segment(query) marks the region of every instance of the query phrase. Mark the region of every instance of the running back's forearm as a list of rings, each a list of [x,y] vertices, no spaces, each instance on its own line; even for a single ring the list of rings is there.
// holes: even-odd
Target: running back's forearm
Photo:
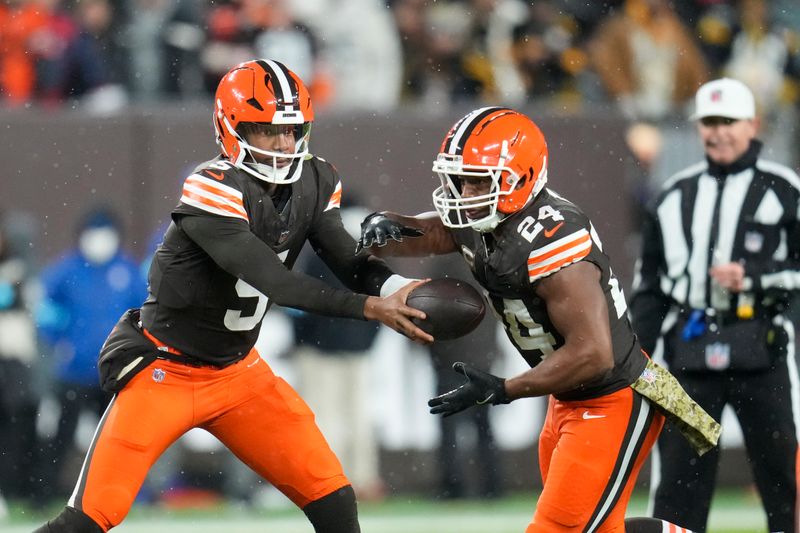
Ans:
[[[442,223],[438,215],[434,212],[428,212],[413,216],[403,215],[387,211],[382,213],[389,218],[399,222],[406,226],[420,229],[424,231],[424,235],[420,237],[405,237],[401,243],[390,239],[385,246],[380,247],[374,246],[370,248],[370,252],[379,257],[416,257],[430,255],[440,255],[458,251],[455,242],[450,232]]]

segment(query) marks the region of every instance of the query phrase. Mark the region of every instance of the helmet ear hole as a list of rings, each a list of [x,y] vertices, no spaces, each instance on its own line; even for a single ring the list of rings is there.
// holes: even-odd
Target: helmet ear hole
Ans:
[[[528,182],[528,180],[533,178],[534,174],[534,167],[529,167],[528,171],[523,175],[520,178],[516,185],[515,189],[520,189],[524,187]]]

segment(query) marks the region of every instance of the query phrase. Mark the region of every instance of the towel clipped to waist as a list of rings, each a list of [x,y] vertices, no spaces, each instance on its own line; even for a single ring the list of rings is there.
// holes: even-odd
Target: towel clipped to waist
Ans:
[[[647,365],[641,375],[630,386],[637,392],[649,400],[660,409],[671,422],[676,425],[698,454],[702,455],[717,445],[721,431],[721,425],[715,420],[695,401],[686,392],[675,377],[666,369],[649,359]]]

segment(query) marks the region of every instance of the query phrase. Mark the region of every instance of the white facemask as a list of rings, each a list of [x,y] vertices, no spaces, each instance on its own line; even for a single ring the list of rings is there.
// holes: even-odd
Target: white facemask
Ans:
[[[91,263],[101,265],[106,263],[116,255],[120,245],[120,238],[118,232],[114,229],[110,227],[89,228],[82,232],[79,239],[79,249],[83,256]]]

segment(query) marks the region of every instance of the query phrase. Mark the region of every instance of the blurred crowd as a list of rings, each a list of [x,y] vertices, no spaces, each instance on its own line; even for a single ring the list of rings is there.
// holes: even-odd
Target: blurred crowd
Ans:
[[[724,75],[742,80],[753,90],[762,116],[770,122],[797,108],[800,98],[800,13],[794,0],[535,0],[0,0],[0,107],[79,108],[95,114],[114,113],[133,105],[178,100],[209,101],[220,77],[234,64],[259,56],[280,60],[307,81],[316,110],[384,112],[412,104],[435,114],[461,102],[545,106],[552,112],[577,113],[601,106],[630,120],[629,148],[641,164],[636,171],[667,175],[650,167],[663,146],[679,143],[662,124],[688,116],[694,91],[707,80]],[[87,213],[68,252],[50,265],[35,265],[30,256],[31,237],[15,217],[0,218],[0,451],[0,471],[13,474],[0,476],[0,495],[31,500],[37,506],[71,490],[70,460],[80,459],[78,422],[83,411],[97,415],[109,400],[97,386],[94,362],[100,344],[123,309],[139,305],[145,293],[148,257],[136,262],[125,252],[123,232],[113,214],[101,210]],[[363,373],[364,354],[375,339],[374,330],[347,337],[357,345],[298,350],[298,382],[302,382],[302,361],[355,365]],[[369,462],[347,468],[363,472],[363,495],[379,496],[386,490],[377,474],[375,443],[367,441]],[[457,497],[464,493],[463,481],[451,473],[462,469],[443,458],[441,497]],[[495,446],[486,420],[476,420],[476,446],[485,451]],[[306,333],[339,326],[302,323],[310,317],[293,316],[298,342]],[[475,493],[497,495],[496,481],[487,475]],[[442,427],[442,434],[452,442],[461,429]],[[54,410],[41,407],[43,396],[56,403]],[[52,411],[60,413],[50,421],[39,414]],[[163,492],[166,480],[149,488]]]
[[[517,105],[534,100],[567,111],[598,103],[615,105],[625,117],[655,121],[680,112],[701,82],[723,75],[737,78],[752,86],[764,114],[776,113],[781,105],[797,103],[800,74],[800,15],[791,0],[615,0],[600,2],[573,0],[302,0],[4,0],[0,5],[0,100],[6,106],[79,104],[92,111],[111,112],[131,103],[175,99],[206,99],[223,73],[239,62],[258,56],[281,60],[308,82],[317,109],[384,111],[409,103],[439,111],[460,100]]]

